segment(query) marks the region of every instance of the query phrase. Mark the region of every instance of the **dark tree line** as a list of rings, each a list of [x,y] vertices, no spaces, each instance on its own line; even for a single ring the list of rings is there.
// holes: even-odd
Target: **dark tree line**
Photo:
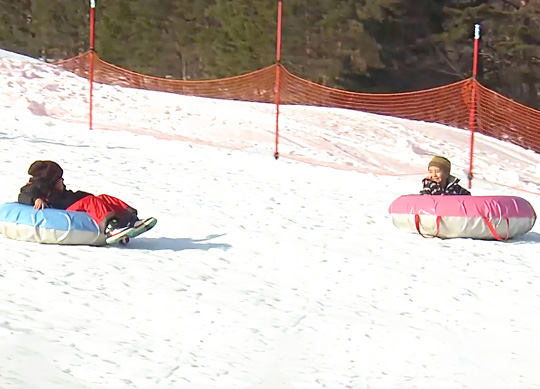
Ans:
[[[391,93],[429,88],[470,77],[472,69],[474,23],[481,23],[482,29],[479,81],[488,87],[526,105],[539,108],[538,95],[540,84],[540,0],[284,0],[282,62],[293,73],[325,85],[354,91]],[[116,0],[112,1],[96,0],[96,51],[104,60],[135,71],[153,75],[187,79],[219,78],[245,73],[273,64],[276,52],[277,0]],[[89,45],[89,2],[85,0],[0,0],[0,47],[47,60],[64,59],[87,50]]]

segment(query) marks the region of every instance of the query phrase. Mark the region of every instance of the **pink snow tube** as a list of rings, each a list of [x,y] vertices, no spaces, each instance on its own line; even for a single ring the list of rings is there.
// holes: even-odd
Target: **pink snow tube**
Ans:
[[[526,234],[534,226],[536,219],[536,214],[531,204],[522,198],[513,196],[464,196],[454,195],[440,196],[418,195],[404,195],[396,199],[389,207],[389,212],[396,227],[418,233],[425,237],[490,239],[505,240]]]

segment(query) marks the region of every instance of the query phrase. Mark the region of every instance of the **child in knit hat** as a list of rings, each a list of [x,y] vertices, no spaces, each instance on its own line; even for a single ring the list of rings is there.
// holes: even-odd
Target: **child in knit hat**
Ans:
[[[428,176],[423,179],[423,188],[419,193],[423,195],[472,195],[469,191],[465,189],[458,184],[460,180],[450,174],[451,168],[451,163],[447,158],[440,156],[434,156],[428,164]]]
[[[148,229],[150,224],[154,225],[156,221],[153,217],[141,221],[137,216],[137,210],[116,197],[105,195],[96,196],[88,192],[67,190],[64,184],[62,168],[54,161],[40,160],[32,163],[27,172],[31,177],[28,183],[22,187],[18,199],[19,203],[31,205],[36,209],[51,208],[73,211],[86,211],[108,237],[108,242],[125,233],[126,229],[131,228]]]

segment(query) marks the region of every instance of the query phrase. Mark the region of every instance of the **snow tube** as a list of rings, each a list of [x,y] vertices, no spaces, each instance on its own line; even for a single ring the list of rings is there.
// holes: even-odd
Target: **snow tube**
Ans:
[[[0,205],[0,232],[7,237],[12,239],[49,244],[82,245],[101,245],[105,244],[105,236],[101,231],[99,227],[89,215],[87,212],[78,212],[47,208],[40,210],[35,210],[33,206],[16,203],[8,203]]]
[[[394,200],[389,209],[394,225],[401,229],[416,232],[425,237],[456,238],[470,238],[492,240],[505,240],[526,234],[534,226],[536,219],[536,214],[531,204],[522,198],[513,196],[470,196],[450,195],[444,196],[416,195],[404,195]]]

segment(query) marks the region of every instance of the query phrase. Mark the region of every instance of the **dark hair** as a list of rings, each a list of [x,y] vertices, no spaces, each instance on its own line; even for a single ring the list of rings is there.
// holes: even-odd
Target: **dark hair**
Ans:
[[[54,190],[55,185],[56,181],[52,181],[48,179],[42,177],[39,177],[35,178],[31,178],[30,181],[33,185],[39,189],[40,193],[46,197],[48,197]]]

